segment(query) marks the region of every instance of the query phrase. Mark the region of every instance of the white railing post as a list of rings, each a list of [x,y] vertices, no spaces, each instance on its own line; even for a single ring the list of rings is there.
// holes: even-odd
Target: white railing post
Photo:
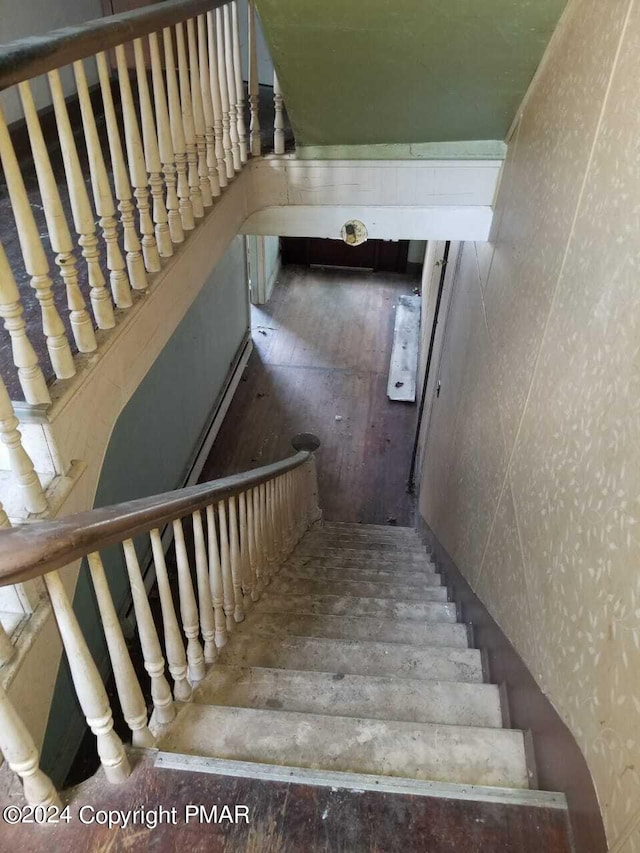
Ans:
[[[256,157],[261,155],[261,143],[259,113],[259,77],[257,43],[257,25],[255,7],[255,0],[248,0],[248,38],[249,68],[248,72],[249,84],[250,128],[250,148],[252,156]]]
[[[221,10],[223,18],[223,38],[226,79],[229,108],[230,136],[234,171],[239,172],[242,166],[239,143],[236,82],[233,60],[233,44],[231,28],[230,4],[228,2]]]
[[[283,106],[283,99],[279,81],[276,71],[274,73],[273,89],[274,93],[274,153],[279,155],[284,154],[285,150],[284,121]]]
[[[233,0],[230,5],[231,7],[231,15],[233,50],[233,62],[235,82],[237,119],[237,123],[239,142],[240,159],[242,164],[247,163],[248,157],[245,116],[245,107],[244,84],[242,69],[242,59],[240,45],[237,1]]]
[[[217,63],[222,112],[222,139],[227,179],[231,180],[235,174],[234,163],[235,159],[232,148],[230,108],[230,102],[228,86],[225,53],[224,28],[222,9],[218,8],[215,11],[215,30]]]
[[[222,573],[215,524],[214,506],[210,505],[206,509],[209,565],[209,575],[212,603],[214,609],[215,631],[215,644],[219,649],[227,643],[227,633],[224,606]]]
[[[108,584],[100,553],[94,552],[88,556],[88,562],[99,610],[120,703],[124,717],[132,733],[132,745],[138,747],[152,747],[155,741],[148,727],[146,703],[127,648]]]
[[[245,616],[244,611],[244,602],[242,584],[242,566],[240,558],[239,538],[237,511],[237,502],[235,496],[231,496],[228,500],[228,514],[229,524],[228,529],[231,570],[233,582],[234,596],[235,601],[234,618],[236,622],[240,622],[244,620]]]
[[[218,63],[214,12],[208,12],[206,17],[207,23],[207,40],[209,55],[210,88],[212,100],[214,123],[215,154],[216,158],[219,184],[221,188],[227,186],[227,169],[225,159],[225,151],[223,141],[223,111],[219,78],[219,68]]]
[[[107,780],[113,783],[123,782],[129,775],[130,771],[129,763],[121,741],[113,729],[113,718],[106,691],[82,633],[58,572],[53,571],[44,576],[58,627],[66,653],[68,663],[77,696],[88,724],[96,736],[98,752]]]
[[[188,701],[192,695],[192,688],[187,676],[188,670],[186,654],[174,606],[161,538],[158,530],[152,530],[150,534],[157,583],[161,607],[166,654],[169,671],[174,681],[174,698],[181,701]]]
[[[182,23],[178,23],[175,27],[178,65],[180,98],[186,154],[188,169],[188,180],[194,217],[200,220],[204,215],[204,201],[200,184],[200,178],[198,166],[198,156],[196,142],[188,59],[185,45],[184,30]]]
[[[199,625],[198,612],[188,559],[181,520],[177,519],[173,523],[173,528],[178,578],[180,610],[184,633],[187,639],[187,657],[190,681],[193,683],[202,680],[206,674],[204,654],[199,639]]]
[[[24,311],[17,286],[4,249],[0,241],[0,315],[4,322],[4,327],[10,335],[13,362],[17,369],[19,382],[28,404],[51,403],[49,392],[35,352],[28,336],[23,315]]]
[[[32,737],[2,687],[0,687],[0,749],[11,769],[22,779],[25,799],[29,805],[62,808],[62,803],[50,779],[39,769],[39,753]]]
[[[198,597],[199,614],[202,637],[204,641],[204,658],[206,663],[212,663],[216,656],[215,633],[215,620],[211,595],[209,572],[204,533],[201,513],[197,511],[192,514]]]
[[[233,580],[230,555],[226,505],[224,500],[218,502],[219,539],[220,543],[220,557],[223,591],[223,604],[226,622],[227,633],[233,629],[236,603],[235,601]]]
[[[202,95],[202,100],[206,149],[206,161],[212,196],[219,197],[221,190],[215,146],[214,111],[211,88],[211,79],[209,67],[206,22],[206,16],[202,15],[197,18],[197,31],[200,79],[200,88]]]
[[[219,186],[212,187],[207,160],[207,150],[205,132],[204,112],[199,61],[194,19],[189,19],[186,23],[190,81],[192,107],[199,180],[204,208],[212,206],[214,194],[219,194]]]
[[[10,467],[20,491],[25,509],[30,513],[41,513],[47,510],[47,500],[32,461],[23,447],[21,435],[18,429],[19,422],[16,416],[5,385],[0,377],[0,439],[7,449]]]

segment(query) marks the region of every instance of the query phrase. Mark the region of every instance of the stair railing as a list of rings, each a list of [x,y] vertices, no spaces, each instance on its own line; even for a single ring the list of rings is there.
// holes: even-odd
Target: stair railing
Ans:
[[[123,716],[131,730],[133,746],[153,747],[155,731],[175,718],[176,701],[185,702],[234,631],[253,601],[257,600],[280,564],[286,559],[306,530],[320,519],[315,461],[312,451],[320,444],[313,436],[303,435],[293,441],[298,452],[288,459],[241,474],[171,492],[85,512],[54,521],[44,521],[0,531],[0,586],[43,576],[50,599],[79,703],[97,742],[97,749],[107,780],[118,783],[129,775],[128,760],[122,742],[114,731],[112,711],[102,679],[72,607],[60,570],[84,557],[92,581]],[[0,747],[10,767],[23,779],[25,797],[30,805],[50,805],[59,801],[52,784],[38,767],[39,758],[34,742],[7,696],[0,690]],[[105,548],[115,546],[122,549],[153,711],[149,721],[143,692],[125,641],[101,555]],[[150,545],[151,569],[155,572],[161,612],[156,626],[141,567],[140,553],[147,553],[146,544]],[[177,581],[174,585],[161,535],[168,526],[172,530]],[[193,549],[187,547],[185,533],[192,535]],[[170,678],[165,674],[165,655]]]
[[[11,268],[0,240],[0,316],[11,339],[12,364],[4,366],[5,377],[13,373],[28,404],[51,403],[46,376],[69,380],[77,371],[77,353],[94,353],[101,339],[129,312],[137,296],[153,285],[153,277],[251,157],[261,156],[258,104],[259,89],[255,5],[248,3],[248,59],[246,72],[242,64],[237,3],[226,0],[170,0],[132,11],[0,46],[0,91],[16,86],[24,114],[38,191],[25,179],[4,114],[0,107],[0,156],[24,268]],[[42,487],[23,446],[13,406],[0,380],[0,437],[6,446],[27,513],[46,512],[47,504]],[[46,137],[33,95],[33,80],[46,74],[54,111],[56,144]],[[69,92],[64,90],[60,71],[70,65],[80,112],[77,128],[72,125]],[[275,151],[283,151],[282,97],[276,90]],[[51,150],[60,147],[64,176],[61,188],[52,164]],[[36,298],[27,312],[24,292],[28,281]],[[245,79],[248,83],[249,131],[245,119]],[[46,353],[51,369],[40,362],[37,352]],[[41,207],[43,222],[33,211]]]

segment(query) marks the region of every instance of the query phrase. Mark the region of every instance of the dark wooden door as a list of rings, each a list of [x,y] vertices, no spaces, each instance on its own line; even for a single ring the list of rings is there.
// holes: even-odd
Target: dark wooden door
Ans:
[[[396,241],[370,240],[359,246],[353,247],[339,240],[316,238],[287,238],[281,238],[282,264],[312,265],[371,269],[377,271],[397,272],[406,273],[409,241]]]

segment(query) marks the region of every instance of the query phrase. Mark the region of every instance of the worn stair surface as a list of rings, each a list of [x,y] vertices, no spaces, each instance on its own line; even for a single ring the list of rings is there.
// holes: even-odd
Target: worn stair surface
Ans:
[[[455,602],[450,601],[446,584],[428,557],[414,529],[331,523],[308,533],[234,631],[189,704],[183,707],[175,722],[161,731],[158,765],[189,767],[194,755],[207,762],[212,772],[258,775],[286,769],[289,777],[307,780],[310,770],[320,775],[320,783],[339,785],[341,778],[405,783],[416,787],[434,783],[463,786],[486,786],[523,791],[530,783],[523,733],[506,728],[500,688],[488,683],[483,654],[473,646],[471,627],[459,621]]]

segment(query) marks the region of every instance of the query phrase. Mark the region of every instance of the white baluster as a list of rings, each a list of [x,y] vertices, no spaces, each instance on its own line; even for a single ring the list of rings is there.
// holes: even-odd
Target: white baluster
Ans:
[[[138,747],[153,747],[154,739],[147,725],[147,708],[124,638],[119,620],[115,609],[100,554],[95,552],[88,556],[88,562],[100,614],[103,629],[111,662],[118,695],[124,718],[132,732],[132,745]]]
[[[214,610],[215,632],[215,644],[219,649],[227,643],[227,634],[225,616],[223,604],[223,583],[222,574],[215,523],[214,508],[212,504],[206,508],[208,541],[209,575],[212,603]]]
[[[115,192],[122,225],[127,268],[130,283],[132,288],[139,291],[147,290],[148,285],[146,271],[140,241],[135,227],[134,208],[130,183],[117,121],[111,85],[111,80],[105,54],[101,52],[96,55],[96,60],[100,84]]]
[[[51,247],[56,254],[55,261],[58,266],[65,285],[72,329],[77,348],[81,352],[93,352],[97,347],[93,325],[80,290],[72,240],[63,209],[56,179],[53,172],[29,82],[22,82],[18,87],[27,126]]]
[[[209,176],[205,130],[204,113],[201,86],[201,81],[195,25],[194,19],[189,19],[186,24],[189,61],[190,85],[198,168],[199,182],[204,206],[209,208],[212,204],[212,188]],[[219,186],[217,190],[219,194]]]
[[[130,770],[129,763],[121,741],[113,730],[113,718],[106,691],[82,633],[58,572],[50,572],[44,578],[66,654],[77,697],[88,724],[96,736],[98,752],[107,780],[113,783],[122,782],[129,776]]]
[[[223,604],[226,622],[227,631],[230,633],[234,625],[234,619],[235,603],[233,581],[229,548],[229,538],[228,534],[226,506],[225,501],[219,501],[218,506],[219,538],[220,542],[220,557],[223,592]]]
[[[162,176],[162,167],[158,147],[158,141],[149,88],[144,54],[141,39],[134,39],[133,43],[140,108],[143,145],[145,162],[152,199],[152,217],[155,224],[155,235],[159,253],[161,257],[170,257],[174,254],[168,222],[168,216],[164,198],[164,184]]]
[[[244,83],[242,69],[242,59],[240,45],[237,1],[233,0],[230,5],[231,9],[232,36],[233,46],[233,62],[235,82],[238,138],[241,163],[246,163],[248,159],[247,140],[245,116],[245,98]]]
[[[56,376],[60,379],[71,378],[75,373],[74,362],[63,324],[54,303],[48,264],[17,160],[2,111],[0,108],[0,156],[13,212],[25,267],[31,279],[30,285],[34,290],[40,306],[43,332],[45,336],[50,360]]]
[[[184,235],[177,191],[177,176],[168,108],[157,33],[151,33],[148,38],[149,42],[152,72],[153,93],[157,124],[159,156],[161,161],[166,189],[166,205],[170,235],[173,243],[177,244],[184,242]]]
[[[175,28],[177,51],[181,108],[187,161],[188,165],[188,180],[194,217],[201,219],[204,215],[204,202],[200,185],[200,180],[198,168],[198,157],[195,136],[195,128],[189,76],[189,69],[182,23],[178,23]]]
[[[233,582],[235,604],[234,615],[235,622],[242,622],[245,617],[243,603],[244,605],[242,583],[243,579],[240,555],[238,532],[237,503],[235,496],[231,496],[228,501],[228,518],[229,524],[228,528],[231,570]]]
[[[232,36],[229,3],[221,9],[223,18],[224,51],[229,109],[230,133],[234,171],[240,171],[242,163],[240,154],[238,124],[236,79],[233,61],[233,40]]]
[[[0,668],[8,662],[15,656],[15,648],[12,643],[10,638],[2,624],[0,622]],[[0,518],[6,519],[7,524],[4,526],[10,526],[7,516],[3,509],[0,509]]]
[[[174,681],[174,696],[176,700],[187,701],[191,698],[192,689],[187,677],[188,668],[184,646],[174,606],[161,538],[158,530],[152,530],[150,536],[163,621],[165,647],[169,671]]]
[[[216,50],[218,69],[218,79],[220,91],[222,112],[222,139],[227,179],[231,180],[235,174],[231,135],[230,107],[225,54],[224,29],[222,10],[218,7],[215,11],[215,24]]]
[[[253,529],[250,539],[250,549],[253,544],[253,559],[254,571],[258,593],[261,594],[266,582],[264,570],[263,549],[263,544],[261,526],[260,496],[258,487],[254,487],[252,491]]]
[[[277,74],[274,71],[274,81],[273,85],[274,95],[274,154],[284,154],[285,150],[284,124],[283,103],[283,98]]]
[[[5,329],[9,332],[11,342],[13,363],[17,368],[18,378],[27,402],[34,404],[50,402],[50,397],[44,377],[38,363],[38,359],[27,334],[19,292],[3,246],[0,241],[0,316],[3,320]]]
[[[25,509],[30,513],[41,513],[47,510],[47,500],[32,461],[24,449],[18,428],[19,423],[4,383],[0,377],[0,439],[7,449],[10,467],[21,494]]]
[[[208,562],[201,515],[199,511],[193,514],[193,527],[199,612],[201,631],[204,642],[204,654],[205,662],[212,663],[216,657],[215,634],[215,622],[211,594]]]
[[[255,0],[248,0],[248,22],[249,82],[250,128],[250,147],[252,156],[256,157],[261,155],[261,145],[259,111],[259,81],[257,39],[257,25],[255,9]]]
[[[115,50],[124,125],[126,149],[130,180],[133,187],[139,216],[142,249],[146,270],[150,272],[157,272],[162,268],[149,205],[148,181],[138,120],[132,93],[124,46],[120,45]]]
[[[78,94],[87,149],[93,197],[95,206],[106,247],[106,261],[113,300],[117,307],[123,309],[131,307],[132,303],[131,289],[124,258],[119,246],[115,206],[97,127],[83,62],[75,61],[73,67]]]
[[[202,14],[197,20],[198,52],[199,58],[200,88],[202,95],[202,101],[204,121],[204,129],[206,145],[206,161],[212,196],[217,198],[221,193],[217,165],[217,160],[215,148],[214,112],[211,88],[211,81],[208,60],[208,51],[206,27],[206,17]]]
[[[105,281],[100,264],[100,253],[94,218],[84,180],[66,104],[60,76],[56,69],[47,73],[53,103],[74,224],[87,267],[90,290],[90,298],[96,323],[99,329],[109,329],[115,326],[112,300],[105,286]]]
[[[259,582],[257,571],[257,563],[255,533],[254,510],[254,489],[250,489],[246,494],[246,554],[245,556],[247,568],[251,581],[251,597],[254,602],[258,600],[260,595]]]
[[[199,641],[199,625],[198,612],[181,521],[178,519],[173,522],[173,527],[177,568],[180,605],[180,610],[184,633],[187,638],[187,658],[189,670],[189,678],[192,683],[203,679],[206,673],[203,651]]]
[[[190,194],[186,148],[180,99],[174,57],[172,33],[171,28],[164,28],[163,37],[170,127],[177,174],[177,191],[179,202],[179,208],[183,230],[192,230],[195,226],[193,209]]]
[[[223,144],[223,112],[219,79],[218,74],[218,64],[215,25],[215,12],[208,12],[206,16],[207,27],[208,60],[210,77],[210,87],[214,119],[213,128],[214,126],[215,153],[217,164],[218,181],[221,188],[227,186],[227,170],[225,160],[225,152]]]
[[[151,692],[156,722],[162,725],[167,724],[175,718],[175,709],[169,685],[164,674],[165,663],[147,595],[133,540],[125,540],[122,544],[129,578],[138,632],[143,655],[145,669],[151,678]]]
[[[259,487],[260,525],[261,558],[262,570],[265,586],[270,582],[272,565],[270,528],[268,518],[267,493],[267,483],[262,483]]]
[[[39,752],[32,737],[8,697],[4,689],[0,686],[0,749],[12,771],[22,779],[24,796],[30,806],[56,807],[62,810],[62,803],[50,779],[39,769]]]
[[[244,604],[246,608],[254,598],[255,587],[254,585],[249,556],[248,531],[248,521],[246,493],[242,492],[238,497],[238,514],[240,557],[241,574],[242,582],[242,589],[244,597]]]

